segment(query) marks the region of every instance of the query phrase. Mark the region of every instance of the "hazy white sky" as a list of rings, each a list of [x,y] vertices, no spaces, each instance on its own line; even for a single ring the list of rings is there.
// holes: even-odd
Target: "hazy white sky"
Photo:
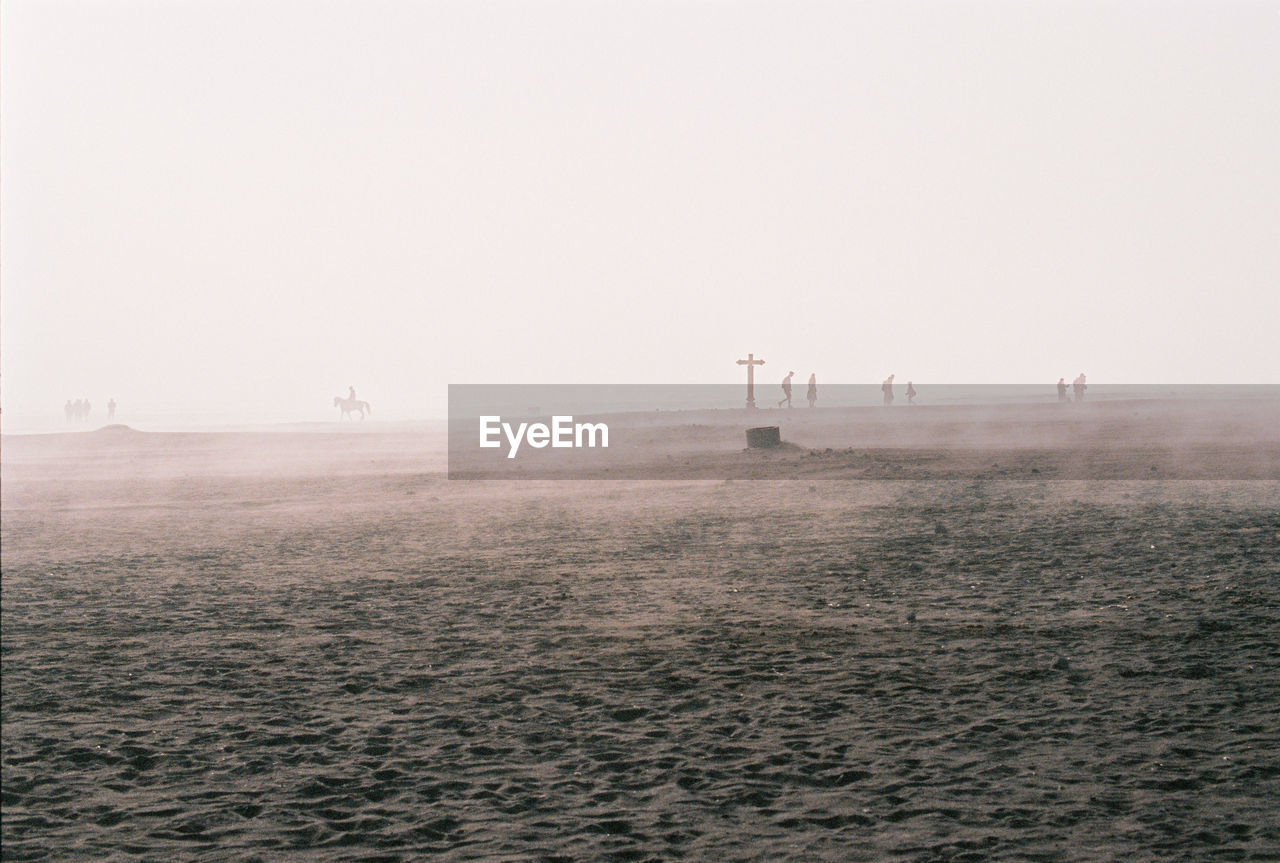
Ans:
[[[388,416],[426,415],[443,407],[447,382],[732,382],[742,377],[733,361],[751,351],[768,359],[766,382],[791,369],[833,382],[878,381],[890,372],[922,382],[1049,382],[1086,370],[1094,382],[1280,383],[1280,1],[1263,2],[490,2],[78,2],[0,1],[0,393],[6,415],[58,413],[67,397],[154,407],[271,408],[299,419],[330,417],[332,396],[353,385]]]

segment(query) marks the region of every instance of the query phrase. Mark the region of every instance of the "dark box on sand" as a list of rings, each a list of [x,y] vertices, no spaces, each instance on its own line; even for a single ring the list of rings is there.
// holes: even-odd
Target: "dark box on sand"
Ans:
[[[746,430],[747,443],[749,448],[759,448],[776,447],[781,444],[780,427],[776,426],[750,428]]]

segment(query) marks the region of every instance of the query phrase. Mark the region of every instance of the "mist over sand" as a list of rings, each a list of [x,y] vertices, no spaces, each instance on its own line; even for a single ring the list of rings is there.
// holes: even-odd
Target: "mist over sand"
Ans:
[[[782,2],[529,0],[179,2],[0,0],[0,859],[11,861],[643,863],[653,862],[1280,860],[1280,410],[1280,242],[1280,20],[1274,0],[1146,2]],[[655,382],[728,394],[661,404],[608,399],[579,416],[611,424],[609,448],[488,450],[452,401],[459,387],[649,387]],[[509,419],[542,421],[552,402],[521,399]],[[746,448],[748,427],[776,427],[778,446]],[[897,406],[881,409],[881,381],[897,380]]]
[[[914,406],[894,409],[866,407],[775,410],[658,411],[575,416],[579,420],[609,427],[608,447],[512,449],[509,437],[488,448],[479,447],[476,416],[451,417],[449,428],[449,476],[456,479],[1082,479],[1280,479],[1280,389],[1257,388],[1252,398],[1126,399],[1084,404],[1047,403]],[[775,448],[744,449],[746,428],[776,426],[782,445]],[[550,416],[519,418],[551,423]]]
[[[944,478],[909,481],[784,479],[809,450],[770,462],[772,481],[448,481],[442,435],[343,430],[264,434],[148,434],[127,429],[3,439],[3,838],[5,859],[345,859],[1110,860],[1120,857],[1266,859],[1280,844],[1274,818],[1280,665],[1274,634],[1280,624],[1280,481],[1006,479],[985,464],[948,466],[910,427],[845,416],[847,423],[797,422],[788,436],[819,446],[824,435],[914,471],[924,450]],[[1220,407],[1222,422],[1170,424],[1169,408],[1123,406],[1097,420],[1114,433],[1159,429],[1184,450],[1228,426],[1262,458],[1275,443],[1275,426],[1255,421],[1257,406]],[[959,410],[948,417],[908,416],[956,443],[1015,452],[1008,425]],[[743,458],[740,421],[728,453],[709,455],[723,431],[704,423],[665,428],[650,457]],[[1047,430],[1033,442],[1037,453],[1070,452],[1072,435]]]

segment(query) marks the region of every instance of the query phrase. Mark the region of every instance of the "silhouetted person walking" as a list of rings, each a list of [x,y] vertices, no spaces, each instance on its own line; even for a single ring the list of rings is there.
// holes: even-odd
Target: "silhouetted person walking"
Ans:
[[[1057,384],[1058,402],[1063,402],[1067,401],[1067,395],[1068,387],[1063,376],[1060,378]]]
[[[108,416],[109,420],[114,418],[117,405],[113,397],[109,399],[107,404],[108,412]]]
[[[792,385],[791,380],[795,373],[791,370],[782,381],[781,385],[785,396],[778,403],[779,408],[785,403],[790,409],[792,406],[791,402],[792,398]]]
[[[818,397],[817,390],[816,373],[811,373],[808,381],[807,400],[810,408],[814,408]]]
[[[1082,402],[1084,397],[1084,393],[1087,388],[1085,374],[1082,372],[1073,382],[1073,388],[1074,398],[1077,403]]]
[[[893,383],[895,375],[891,374],[882,384],[883,402],[884,406],[890,406],[894,400],[893,387]]]
[[[912,382],[909,380],[905,392],[908,399],[908,404],[913,405],[915,404],[914,400],[917,394]]]

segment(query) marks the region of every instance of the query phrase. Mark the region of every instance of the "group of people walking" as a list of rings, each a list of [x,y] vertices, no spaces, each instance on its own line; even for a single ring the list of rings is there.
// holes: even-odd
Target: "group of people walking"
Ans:
[[[1084,393],[1087,388],[1085,375],[1082,371],[1074,380],[1071,386],[1075,402],[1082,402],[1084,398]],[[1064,402],[1068,401],[1067,393],[1068,387],[1064,378],[1060,378],[1057,384],[1058,402]]]
[[[790,371],[784,378],[781,385],[784,395],[782,399],[777,403],[779,408],[785,403],[789,409],[792,407],[792,379],[795,375],[795,371]],[[811,373],[808,382],[807,400],[810,408],[816,407],[817,399],[817,390],[816,373]]]
[[[795,375],[795,371],[790,371],[784,378],[781,383],[783,398],[778,401],[777,406],[781,407],[785,404],[788,408],[792,408],[792,379]],[[816,407],[818,396],[816,373],[810,373],[806,397],[810,408]],[[881,387],[885,406],[891,405],[894,399],[893,383],[895,375],[891,374],[883,383]],[[909,404],[914,405],[917,393],[912,382],[908,381],[905,393]]]
[[[77,399],[73,402],[69,398],[64,405],[64,413],[66,422],[88,422],[92,407],[89,399]],[[113,397],[107,402],[108,418],[114,419],[117,404]]]
[[[891,406],[894,400],[894,384],[895,374],[891,374],[882,383],[881,388],[883,399],[884,406]],[[917,394],[912,381],[908,381],[905,392],[909,405],[914,405]]]
[[[783,398],[778,401],[777,406],[792,407],[792,382],[795,372],[791,370],[783,379],[781,383]],[[1087,388],[1085,373],[1081,372],[1070,385],[1074,402],[1082,402]],[[894,388],[895,374],[890,374],[882,383],[881,388],[884,406],[891,406],[895,398]],[[818,399],[816,373],[811,373],[808,382],[807,400],[810,408],[815,407]],[[1068,402],[1068,385],[1063,377],[1057,383],[1058,401]],[[918,393],[912,381],[907,381],[905,393],[909,405],[914,405]]]

